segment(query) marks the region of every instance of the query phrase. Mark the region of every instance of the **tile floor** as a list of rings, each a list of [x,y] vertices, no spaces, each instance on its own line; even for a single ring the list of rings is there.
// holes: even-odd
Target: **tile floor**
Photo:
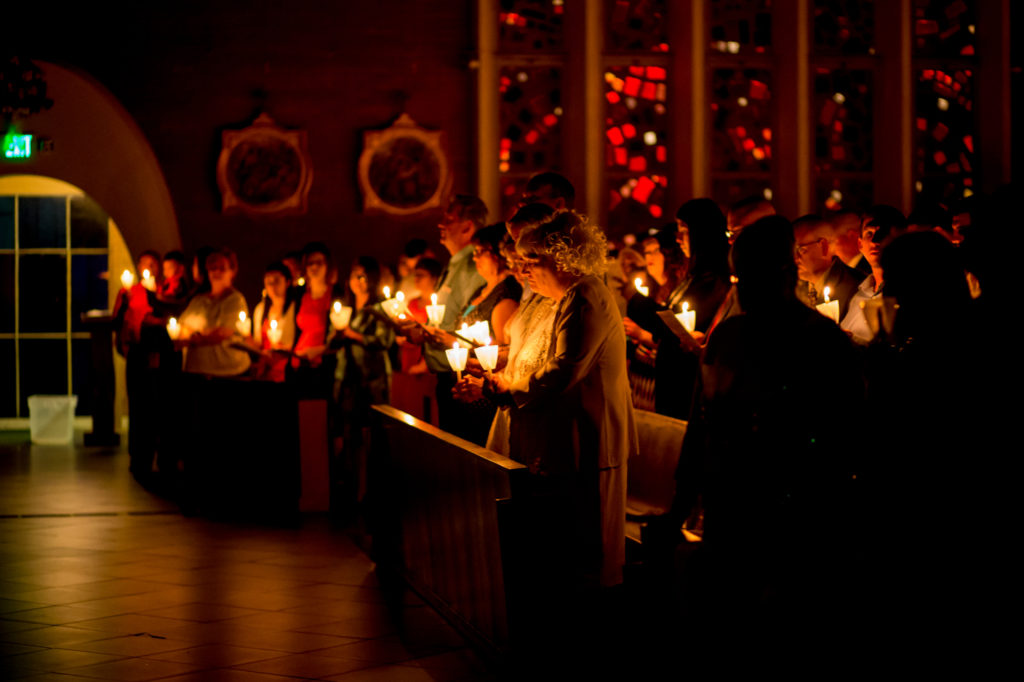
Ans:
[[[321,518],[306,517],[298,528],[277,528],[181,517],[174,505],[142,489],[129,475],[125,451],[78,447],[30,446],[15,434],[0,434],[0,680],[49,681],[221,680],[228,682],[309,679],[352,681],[486,680],[495,679],[452,628],[413,594],[381,589],[371,560],[342,532]]]

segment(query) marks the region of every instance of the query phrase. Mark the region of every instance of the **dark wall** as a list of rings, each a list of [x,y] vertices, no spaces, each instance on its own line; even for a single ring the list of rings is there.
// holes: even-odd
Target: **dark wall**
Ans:
[[[214,2],[164,2],[117,11],[93,7],[73,9],[59,15],[19,8],[17,25],[25,27],[4,50],[81,68],[109,89],[131,113],[150,142],[165,173],[176,210],[185,249],[190,253],[203,244],[224,244],[236,249],[241,263],[238,285],[252,304],[260,290],[263,265],[310,240],[326,241],[344,270],[353,257],[364,253],[392,262],[407,239],[421,235],[436,244],[437,213],[404,219],[364,215],[356,175],[363,130],[386,127],[404,108],[422,127],[444,130],[455,191],[475,192],[475,73],[468,67],[476,37],[472,0],[352,2],[221,0]],[[305,216],[261,220],[221,214],[215,171],[222,129],[246,127],[262,106],[281,126],[306,129],[315,173]]]

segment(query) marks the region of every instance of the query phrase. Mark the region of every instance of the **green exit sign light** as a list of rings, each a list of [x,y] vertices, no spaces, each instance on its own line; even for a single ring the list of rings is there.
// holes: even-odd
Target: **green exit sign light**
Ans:
[[[8,159],[26,159],[32,156],[32,148],[33,134],[12,134],[5,136],[3,144],[4,157]]]

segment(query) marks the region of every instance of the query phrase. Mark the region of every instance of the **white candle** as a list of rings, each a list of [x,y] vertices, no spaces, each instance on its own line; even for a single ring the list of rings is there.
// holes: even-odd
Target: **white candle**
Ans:
[[[122,285],[125,289],[129,289],[132,285],[134,281],[134,276],[131,271],[126,269],[122,273],[120,279]]]
[[[168,320],[166,327],[169,338],[173,341],[178,339],[180,334],[180,327],[176,318],[172,317]]]
[[[142,278],[141,283],[143,287],[150,291],[156,291],[156,281],[149,269],[144,269],[142,274]]]
[[[468,358],[468,349],[460,347],[456,342],[451,349],[445,349],[446,356],[451,368],[457,372],[457,379],[461,382],[461,373],[465,368]]]
[[[269,327],[267,331],[267,337],[273,347],[278,345],[282,337],[283,330],[279,328],[278,321],[272,318],[269,323]]]
[[[353,311],[351,307],[345,306],[339,301],[334,301],[330,316],[331,324],[338,330],[342,330],[349,325]]]
[[[687,302],[683,302],[681,312],[675,315],[680,323],[688,332],[693,333],[695,330],[695,310],[690,310]]]
[[[838,300],[830,300],[830,295],[831,291],[830,287],[826,286],[823,291],[825,302],[815,305],[818,312],[831,319],[838,324],[839,322],[839,304]]]
[[[637,292],[646,297],[649,295],[649,288],[643,285],[643,280],[640,278],[636,278],[634,281],[635,288]]]
[[[437,294],[433,293],[431,296],[431,305],[426,306],[426,311],[428,318],[428,323],[433,326],[440,326],[443,320],[445,312],[445,305],[437,305]]]
[[[491,345],[491,339],[487,338],[484,346],[477,347],[474,351],[481,365],[485,371],[490,372],[496,368],[499,348],[497,345]]]

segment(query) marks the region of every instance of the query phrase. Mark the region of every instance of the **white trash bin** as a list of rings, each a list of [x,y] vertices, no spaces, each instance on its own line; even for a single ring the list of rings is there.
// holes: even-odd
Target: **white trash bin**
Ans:
[[[74,433],[74,415],[78,397],[74,395],[33,395],[28,397],[29,416],[31,441],[36,444],[55,445],[66,445],[73,443]]]

